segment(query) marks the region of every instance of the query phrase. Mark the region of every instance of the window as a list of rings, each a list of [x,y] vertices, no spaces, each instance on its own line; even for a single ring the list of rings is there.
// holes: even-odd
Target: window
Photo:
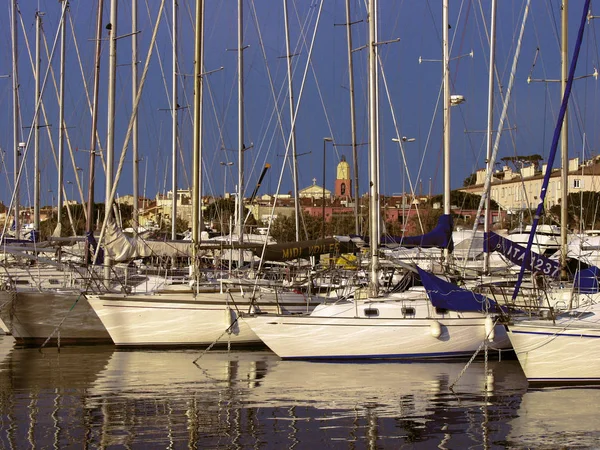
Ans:
[[[374,308],[366,308],[365,310],[364,308],[364,313],[365,317],[375,317],[379,316],[379,314],[378,309]]]
[[[582,180],[578,179],[574,179],[573,182],[573,188],[578,189],[583,188],[583,184]]]
[[[414,316],[415,314],[415,308],[413,307],[402,307],[401,311],[404,316],[411,315],[409,316]]]

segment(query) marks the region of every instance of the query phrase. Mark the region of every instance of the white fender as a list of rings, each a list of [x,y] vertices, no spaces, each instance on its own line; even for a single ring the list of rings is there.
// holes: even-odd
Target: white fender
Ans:
[[[440,323],[437,321],[433,321],[430,325],[430,331],[431,335],[435,338],[439,338],[441,336],[441,332],[442,332]]]
[[[494,380],[494,375],[491,371],[487,374],[486,381],[486,391],[489,392],[493,392],[494,388],[494,384],[495,378]]]
[[[486,316],[484,324],[485,324],[485,332],[488,340],[491,342],[493,341],[495,336],[494,329],[494,322],[491,316]]]

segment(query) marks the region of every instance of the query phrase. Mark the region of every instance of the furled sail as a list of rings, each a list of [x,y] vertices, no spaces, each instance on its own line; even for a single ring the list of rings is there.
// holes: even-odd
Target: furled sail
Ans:
[[[571,92],[584,33],[585,26],[589,13],[588,8],[590,0],[586,0],[585,6],[583,9],[579,28],[567,79],[563,94],[561,105],[558,115],[550,150],[539,196],[539,202],[534,215],[529,238],[527,245],[527,251],[531,249],[539,219],[543,216],[544,206],[549,182],[552,171],[564,120],[567,110],[569,99]],[[525,267],[522,265],[513,293],[513,300],[517,297],[523,278]],[[562,167],[562,170],[567,171],[568,167]],[[566,203],[566,197],[561,200]],[[566,224],[561,225],[566,227]]]
[[[107,256],[111,257],[115,262],[123,262],[135,259],[153,256],[182,257],[192,257],[192,241],[158,241],[144,240],[140,238],[128,236],[118,228],[113,220],[109,220],[107,224],[106,234],[102,245]]]
[[[381,236],[381,245],[395,245],[408,248],[416,247],[427,248],[446,248],[452,253],[454,246],[452,237],[453,225],[452,215],[447,214],[441,216],[438,220],[436,227],[431,231],[422,235],[414,236]],[[370,238],[353,235],[352,238],[355,242],[368,244]]]
[[[266,245],[263,252],[263,246],[256,249],[257,255],[262,257],[266,261],[282,261],[291,260],[299,258],[307,258],[324,254],[330,254],[353,253],[357,251],[357,247],[352,241],[342,242],[334,238],[310,240],[286,243]]]

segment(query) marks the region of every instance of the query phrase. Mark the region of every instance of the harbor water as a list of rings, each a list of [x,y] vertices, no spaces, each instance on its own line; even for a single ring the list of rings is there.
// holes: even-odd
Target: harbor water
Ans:
[[[529,388],[518,362],[513,359],[479,358],[474,362],[440,362],[418,363],[386,362],[353,362],[343,363],[284,361],[269,351],[137,350],[123,351],[109,345],[54,348],[16,348],[10,336],[0,336],[0,378],[1,394],[0,447],[5,449],[86,448],[201,448],[230,449],[337,448],[341,449],[432,448],[462,449],[525,448],[600,448],[600,388]]]

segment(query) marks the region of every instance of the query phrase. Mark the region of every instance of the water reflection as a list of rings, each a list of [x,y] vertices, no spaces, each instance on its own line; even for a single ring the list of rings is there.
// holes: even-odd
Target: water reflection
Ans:
[[[516,361],[490,362],[487,375],[483,362],[475,362],[462,374],[464,363],[316,363],[281,360],[270,352],[208,352],[200,358],[197,366],[192,363],[199,355],[199,351],[117,351],[112,347],[69,347],[61,351],[12,348],[1,340],[0,349],[8,348],[0,364],[0,445],[5,448],[89,447],[94,448],[124,447],[267,448],[319,447],[328,448],[398,447],[406,444],[419,448],[503,447],[512,431],[526,390],[526,381]]]
[[[600,415],[600,388],[586,388],[548,388],[527,391],[523,396],[516,417],[509,422],[511,429],[507,440],[521,447],[538,448],[597,448],[600,441],[600,430],[597,424],[597,419]]]

